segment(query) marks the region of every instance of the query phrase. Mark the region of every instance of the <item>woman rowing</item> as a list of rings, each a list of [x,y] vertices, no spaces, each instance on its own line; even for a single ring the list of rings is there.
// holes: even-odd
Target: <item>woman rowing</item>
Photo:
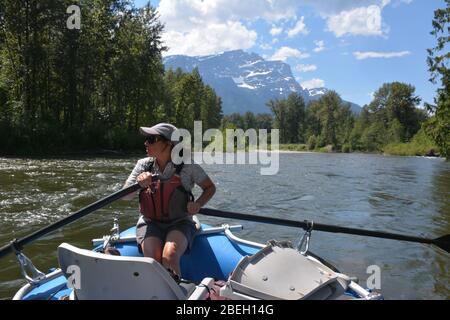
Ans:
[[[169,270],[181,277],[180,266],[180,258],[190,246],[196,231],[196,225],[192,217],[211,199],[215,192],[215,185],[201,167],[197,164],[182,164],[177,165],[172,162],[172,150],[176,143],[172,138],[172,134],[178,129],[169,123],[160,123],[152,127],[141,127],[139,132],[147,138],[144,143],[148,157],[139,160],[127,180],[125,186],[137,183],[143,188],[139,194],[140,212],[141,214],[137,223],[136,240],[145,257],[150,257],[156,260]],[[195,202],[191,191],[195,184],[201,187],[203,191],[200,197]],[[154,175],[160,176],[158,181],[151,180]],[[124,199],[131,199],[134,195],[130,195]]]

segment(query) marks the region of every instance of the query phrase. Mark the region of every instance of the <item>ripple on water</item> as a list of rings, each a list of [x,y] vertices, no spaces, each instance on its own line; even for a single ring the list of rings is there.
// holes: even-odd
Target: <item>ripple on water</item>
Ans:
[[[203,166],[217,185],[217,192],[207,207],[252,214],[298,220],[313,220],[318,223],[433,237],[448,233],[450,229],[450,167],[449,163],[409,158],[391,158],[367,155],[280,154],[280,174],[272,177],[260,176],[258,166]],[[0,159],[0,204],[1,246],[13,237],[20,237],[72,213],[120,189],[139,158],[115,159],[58,160]],[[376,264],[382,268],[382,291],[386,298],[447,299],[450,295],[450,258],[434,247],[397,241],[319,232],[314,232],[311,245],[313,251],[334,263],[344,272],[367,279],[366,266]],[[91,239],[109,233],[113,216],[120,216],[122,229],[135,224],[137,219],[137,201],[118,201],[111,205],[58,231],[46,239],[38,241],[29,248],[34,263],[42,270],[57,265],[55,249],[63,240],[87,248]],[[200,216],[201,222],[216,225],[223,223],[244,225],[244,229],[238,236],[263,243],[270,239],[296,240],[303,231],[299,229]],[[11,296],[20,287],[19,272],[13,259],[0,261],[0,297]],[[198,188],[193,194],[201,194]]]

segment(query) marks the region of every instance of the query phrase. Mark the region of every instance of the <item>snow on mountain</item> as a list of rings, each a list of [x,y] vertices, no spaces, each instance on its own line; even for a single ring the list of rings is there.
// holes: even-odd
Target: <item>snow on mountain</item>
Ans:
[[[195,68],[197,68],[205,83],[211,86],[222,99],[222,106],[224,114],[229,114],[235,112],[243,113],[250,111],[257,113],[266,113],[270,111],[266,104],[269,100],[286,98],[291,92],[296,92],[303,96],[306,102],[317,99],[326,92],[327,88],[307,89],[302,88],[294,78],[290,66],[280,61],[267,61],[255,53],[248,53],[241,50],[235,50],[207,56],[194,57],[179,55],[165,57],[163,61],[166,69],[173,69],[180,68],[186,72],[190,72]],[[354,111],[361,110],[359,106],[354,105]]]
[[[321,96],[328,92],[328,89],[321,87],[323,88],[319,88],[307,89],[308,93],[310,97]]]

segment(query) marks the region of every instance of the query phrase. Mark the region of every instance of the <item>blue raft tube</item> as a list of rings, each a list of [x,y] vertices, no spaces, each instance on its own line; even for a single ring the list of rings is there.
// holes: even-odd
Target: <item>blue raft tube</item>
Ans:
[[[119,223],[115,220],[112,234],[99,239],[92,240],[93,250],[80,249],[63,242],[58,248],[59,268],[52,269],[46,274],[39,272],[23,254],[17,255],[22,271],[28,282],[14,295],[13,300],[58,300],[81,299],[178,299],[200,300],[211,299],[212,290],[222,299],[339,299],[380,300],[382,296],[358,285],[356,280],[340,273],[334,266],[307,250],[301,251],[284,244],[262,244],[241,239],[234,235],[232,231],[242,230],[242,225],[231,226],[225,225],[214,227],[197,222],[198,230],[191,247],[181,258],[181,279],[175,279],[158,263],[150,258],[144,258],[138,248],[135,237],[136,231],[135,226],[119,233]],[[115,247],[120,255],[110,255],[102,253],[106,247]],[[294,274],[279,269],[290,263],[290,270],[296,270]],[[309,238],[305,233],[307,245],[309,245]],[[300,264],[293,268],[292,263]]]

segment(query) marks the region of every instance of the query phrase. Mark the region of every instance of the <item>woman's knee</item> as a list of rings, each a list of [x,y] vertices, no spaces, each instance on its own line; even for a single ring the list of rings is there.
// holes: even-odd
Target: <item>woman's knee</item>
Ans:
[[[149,257],[161,262],[162,256],[163,244],[161,240],[157,238],[149,237],[151,238],[146,238],[141,244],[141,246],[143,253],[145,257]]]
[[[179,245],[175,242],[166,242],[164,246],[164,249],[161,257],[169,263],[174,263],[178,262],[182,254],[180,251]]]

